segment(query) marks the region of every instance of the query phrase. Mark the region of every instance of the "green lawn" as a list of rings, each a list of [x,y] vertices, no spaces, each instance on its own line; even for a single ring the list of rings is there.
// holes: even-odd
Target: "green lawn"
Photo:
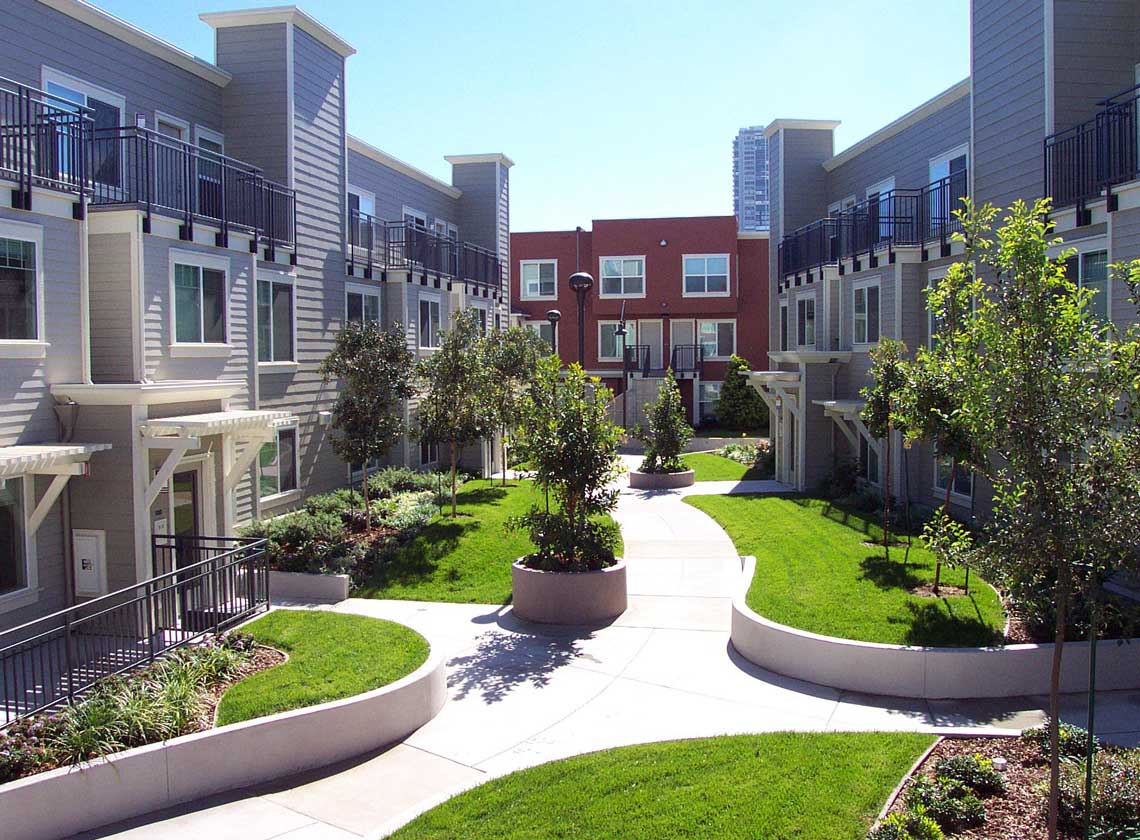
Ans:
[[[911,589],[933,580],[935,565],[932,555],[916,540],[904,565],[904,547],[892,547],[888,562],[881,547],[866,546],[863,542],[881,538],[881,529],[873,519],[813,498],[762,496],[700,496],[685,500],[709,514],[727,531],[741,554],[757,557],[756,571],[746,601],[754,611],[776,622],[825,635],[881,643],[938,646],[977,646],[1000,643],[1005,620],[996,591],[972,573],[970,596],[933,598],[909,594]],[[965,571],[943,568],[942,583],[962,586]]]
[[[737,481],[770,478],[754,467],[750,467],[728,458],[712,453],[692,453],[683,456],[683,460],[687,468],[695,470],[695,481]]]
[[[507,530],[505,524],[508,518],[524,513],[534,504],[542,505],[544,497],[529,481],[509,482],[506,488],[477,479],[465,485],[458,494],[460,517],[452,520],[449,508],[378,569],[372,581],[353,594],[360,597],[489,604],[508,603],[511,592],[510,566],[515,560],[533,551],[534,547],[525,533]]]
[[[218,726],[352,696],[389,684],[409,674],[426,661],[430,645],[419,633],[397,623],[360,616],[316,611],[276,610],[240,629],[252,634],[258,642],[280,649],[288,655],[288,661],[253,675],[232,686],[223,696],[217,714]]]
[[[776,733],[680,741],[620,748],[546,764],[485,783],[425,813],[392,836],[401,840],[421,840],[479,836],[499,840],[618,838],[625,840],[759,840],[862,840],[879,808],[916,758],[933,740],[931,736],[911,734],[855,733]]]

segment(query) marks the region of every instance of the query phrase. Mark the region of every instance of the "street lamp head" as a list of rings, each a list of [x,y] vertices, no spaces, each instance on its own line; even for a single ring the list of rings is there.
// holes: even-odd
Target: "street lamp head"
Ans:
[[[561,318],[561,312],[557,309],[551,309],[547,311],[546,316],[547,320],[552,324],[556,324]]]
[[[581,295],[589,291],[593,287],[594,279],[588,272],[578,272],[571,275],[569,279],[570,288],[577,294]]]
[[[620,337],[627,336],[628,332],[624,321],[620,321],[615,331],[615,336]]]

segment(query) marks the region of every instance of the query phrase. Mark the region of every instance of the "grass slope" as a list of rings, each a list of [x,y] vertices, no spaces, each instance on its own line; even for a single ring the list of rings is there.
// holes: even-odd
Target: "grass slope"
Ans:
[[[727,531],[741,554],[757,557],[756,571],[746,601],[756,612],[776,622],[830,636],[881,643],[938,646],[978,646],[999,643],[1005,620],[997,593],[975,574],[971,575],[971,596],[933,598],[911,595],[908,590],[934,580],[934,557],[915,540],[907,564],[903,562],[905,547],[892,547],[888,562],[881,547],[864,546],[865,541],[882,538],[881,528],[870,518],[812,498],[764,496],[709,496],[686,498],[687,502],[709,514]],[[942,583],[960,587],[964,582],[964,570],[942,568]]]
[[[511,592],[510,565],[514,561],[535,548],[525,533],[506,529],[506,519],[526,512],[533,505],[543,503],[543,495],[529,481],[511,482],[505,487],[478,479],[465,485],[458,494],[459,517],[452,520],[449,508],[378,569],[372,581],[353,594],[362,597],[465,603],[495,604],[508,602]]]
[[[429,644],[420,634],[400,624],[361,616],[316,611],[276,610],[240,629],[252,634],[258,642],[283,650],[289,657],[288,661],[253,675],[232,686],[223,696],[217,712],[218,726],[352,696],[389,684],[409,674],[427,660]]]
[[[432,838],[484,837],[498,840],[608,838],[634,840],[796,838],[800,840],[862,840],[876,812],[916,758],[934,739],[916,734],[849,733],[774,733],[661,743],[615,749],[546,764],[494,780],[462,794],[428,812],[392,836],[401,840],[425,840]]]
[[[692,453],[683,456],[683,460],[687,468],[694,470],[696,481],[728,481],[757,480],[769,477],[764,475],[757,469],[713,453]]]

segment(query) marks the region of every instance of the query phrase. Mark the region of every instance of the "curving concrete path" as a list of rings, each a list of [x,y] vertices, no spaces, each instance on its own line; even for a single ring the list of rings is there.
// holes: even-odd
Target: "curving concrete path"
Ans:
[[[414,627],[449,654],[449,701],[438,716],[399,745],[357,761],[286,780],[268,788],[240,791],[85,835],[95,837],[327,840],[380,836],[461,789],[526,766],[593,750],[646,741],[777,730],[839,730],[1006,731],[1039,722],[1044,697],[964,703],[913,701],[841,692],[768,673],[739,658],[728,644],[731,596],[740,583],[740,561],[727,535],[708,517],[682,500],[691,493],[774,492],[785,489],[774,482],[749,482],[726,488],[724,482],[709,482],[681,491],[641,492],[623,488],[615,516],[621,525],[629,569],[630,609],[606,628],[554,632],[516,621],[508,607],[352,599],[322,608],[388,618]],[[1140,716],[1140,696],[1097,699],[1104,712],[1104,732],[1132,733]],[[1081,711],[1078,697],[1067,704],[1076,721]]]

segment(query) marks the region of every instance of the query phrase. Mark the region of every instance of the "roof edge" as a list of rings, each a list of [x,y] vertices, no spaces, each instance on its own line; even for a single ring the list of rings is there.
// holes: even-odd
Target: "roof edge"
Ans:
[[[837,120],[824,120],[779,118],[774,120],[764,128],[764,137],[769,138],[781,129],[820,130],[833,130],[842,123]]]
[[[324,44],[345,59],[357,53],[354,47],[326,26],[295,5],[289,5],[202,13],[198,18],[216,30],[220,28],[278,23],[291,23]]]
[[[452,164],[492,163],[496,162],[500,163],[507,168],[513,167],[515,162],[502,153],[485,153],[483,154],[447,155],[443,158],[448,162]]]
[[[462,194],[461,190],[406,162],[401,160],[353,135],[348,135],[347,143],[348,149],[410,177],[453,198],[459,198]],[[348,180],[352,183],[352,174],[350,170]]]

